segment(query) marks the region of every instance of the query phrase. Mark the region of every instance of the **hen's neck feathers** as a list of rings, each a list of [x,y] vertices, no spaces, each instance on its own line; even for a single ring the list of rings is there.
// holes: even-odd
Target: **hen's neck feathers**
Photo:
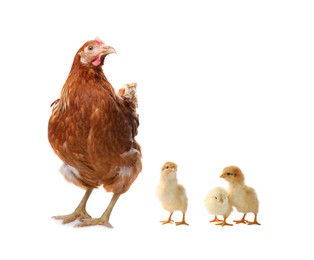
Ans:
[[[59,110],[65,110],[69,105],[71,95],[75,95],[79,89],[84,89],[88,92],[91,87],[93,88],[97,86],[103,88],[107,91],[109,95],[115,96],[115,92],[113,88],[107,79],[103,71],[101,66],[96,67],[94,66],[83,65],[80,61],[79,55],[76,55],[71,68],[70,72],[61,92],[60,99]]]

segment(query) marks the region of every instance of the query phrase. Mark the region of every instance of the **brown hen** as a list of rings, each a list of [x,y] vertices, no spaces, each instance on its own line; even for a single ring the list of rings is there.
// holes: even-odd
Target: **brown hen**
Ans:
[[[86,42],[78,51],[75,56],[70,73],[62,89],[60,97],[52,105],[53,109],[48,126],[48,137],[53,150],[64,163],[60,170],[66,180],[87,190],[84,197],[72,214],[53,217],[62,220],[64,224],[77,220],[81,221],[77,226],[102,225],[112,227],[109,221],[111,212],[120,195],[126,192],[137,177],[142,168],[140,145],[136,142],[135,138],[139,124],[137,111],[136,83],[126,85],[116,93],[104,74],[102,66],[107,55],[115,52],[114,48],[107,45],[98,38],[94,40]],[[113,192],[113,196],[106,210],[100,218],[92,219],[86,211],[86,203],[93,189],[102,186],[109,192]]]

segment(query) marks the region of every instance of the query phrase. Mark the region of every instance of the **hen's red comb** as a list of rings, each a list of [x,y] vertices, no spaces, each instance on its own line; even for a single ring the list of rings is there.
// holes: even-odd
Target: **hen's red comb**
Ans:
[[[95,41],[99,44],[103,44],[104,46],[104,42],[97,36],[95,39]]]

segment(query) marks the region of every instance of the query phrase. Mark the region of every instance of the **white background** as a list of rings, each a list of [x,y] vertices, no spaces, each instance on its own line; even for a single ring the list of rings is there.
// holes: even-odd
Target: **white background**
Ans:
[[[314,9],[312,1],[199,1],[98,1],[30,1],[2,1],[0,11],[1,37],[0,46],[1,126],[0,130],[1,168],[0,259],[143,259],[247,259],[284,258],[313,259],[310,239],[313,233],[313,194],[312,190],[314,137],[313,133]],[[128,192],[120,198],[111,216],[112,229],[101,227],[74,228],[74,224],[63,225],[50,216],[72,212],[85,192],[66,182],[58,172],[61,162],[53,152],[47,140],[47,123],[51,113],[50,104],[57,99],[68,74],[76,51],[87,41],[98,37],[115,48],[118,54],[107,56],[103,70],[116,89],[128,82],[138,82],[140,124],[138,139],[143,149],[143,171]],[[232,164],[239,165],[246,177],[246,183],[256,189],[260,202],[259,226],[238,225],[231,227],[219,227],[207,222],[212,218],[206,211],[203,200],[210,189],[217,186],[227,187],[227,183],[218,177],[224,167]],[[189,200],[189,206],[186,218],[190,226],[161,225],[159,221],[168,218],[168,213],[162,209],[155,195],[162,163],[170,159],[178,164],[178,179],[186,188]],[[93,193],[86,207],[92,216],[100,217],[112,196],[100,188]],[[234,211],[229,220],[240,218],[240,214]],[[175,213],[174,220],[181,220],[181,214]]]

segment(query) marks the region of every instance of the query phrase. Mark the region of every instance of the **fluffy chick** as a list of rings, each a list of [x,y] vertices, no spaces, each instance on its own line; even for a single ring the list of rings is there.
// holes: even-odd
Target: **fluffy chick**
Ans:
[[[222,173],[220,177],[225,179],[229,183],[228,192],[231,203],[237,210],[239,212],[244,213],[244,214],[241,220],[234,220],[235,223],[246,223],[250,225],[254,224],[261,225],[257,221],[257,216],[259,209],[259,202],[255,190],[245,184],[245,179],[243,174],[240,168],[236,166],[229,166],[224,168]],[[245,220],[246,215],[251,212],[254,214],[254,221],[252,222]]]
[[[180,184],[178,184],[177,175],[177,165],[172,162],[166,162],[162,167],[161,171],[160,182],[157,187],[156,194],[160,201],[163,208],[171,213],[168,219],[164,221],[161,221],[162,224],[173,223],[173,221],[171,218],[174,211],[181,211],[183,215],[181,222],[175,222],[176,225],[189,225],[185,220],[185,216],[187,209],[188,200],[186,194],[185,188]]]
[[[205,201],[205,206],[207,210],[210,214],[215,215],[215,218],[209,222],[219,222],[215,225],[228,226],[232,226],[232,224],[227,223],[226,220],[232,211],[233,210],[228,197],[227,190],[221,187],[217,187],[213,189],[212,189],[206,197],[204,203]],[[223,216],[223,220],[219,220],[216,215],[221,215]]]

